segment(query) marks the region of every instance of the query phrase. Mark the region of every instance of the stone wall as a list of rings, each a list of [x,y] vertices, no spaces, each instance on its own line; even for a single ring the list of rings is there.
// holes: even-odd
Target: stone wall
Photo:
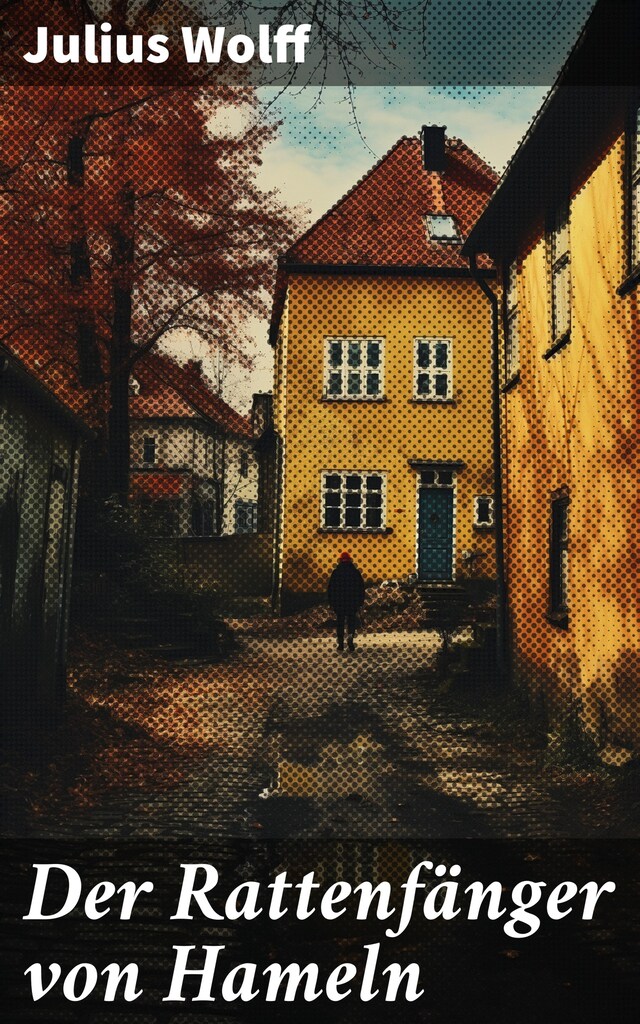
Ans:
[[[212,538],[181,538],[175,541],[158,542],[163,546],[170,545],[185,579],[197,585],[210,586],[224,595],[237,596],[267,596],[271,594],[273,574],[273,540],[269,534],[247,534],[243,535],[229,535]]]

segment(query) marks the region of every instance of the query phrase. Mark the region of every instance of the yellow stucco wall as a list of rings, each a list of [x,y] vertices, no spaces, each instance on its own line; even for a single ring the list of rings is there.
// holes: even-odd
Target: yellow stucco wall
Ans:
[[[640,337],[636,295],[619,296],[617,290],[627,273],[624,240],[623,191],[624,144],[620,138],[572,200],[570,213],[572,289],[572,322],[570,343],[546,361],[542,356],[551,344],[549,272],[544,240],[539,240],[523,258],[519,282],[521,368],[520,383],[505,396],[505,505],[509,596],[516,670],[532,690],[544,693],[552,710],[565,710],[572,697],[581,696],[585,722],[593,724],[605,708],[611,734],[637,745],[640,738],[637,708],[640,659],[640,620],[638,604],[640,425],[638,394]],[[548,621],[550,501],[553,493],[564,486],[569,492],[569,626],[564,630]]]
[[[460,460],[467,467],[457,474],[456,513],[456,579],[464,575],[463,551],[481,552],[477,573],[494,576],[493,531],[473,528],[473,497],[492,493],[490,376],[491,370],[490,308],[475,282],[468,280],[421,279],[409,277],[296,274],[289,279],[288,303],[276,355],[276,423],[284,444],[284,470],[280,546],[281,585],[285,590],[299,593],[324,591],[329,573],[341,551],[348,549],[368,580],[397,579],[417,571],[417,474],[408,459]],[[321,473],[330,470],[375,470],[387,473],[387,535],[321,531]],[[333,336],[379,336],[385,339],[385,401],[378,402],[322,400],[325,338]],[[453,400],[452,404],[413,402],[414,338],[423,336],[453,338]]]

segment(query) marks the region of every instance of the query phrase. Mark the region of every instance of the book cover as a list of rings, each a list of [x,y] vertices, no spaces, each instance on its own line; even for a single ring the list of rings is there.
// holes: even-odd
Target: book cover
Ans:
[[[638,551],[637,356],[640,264],[638,8],[625,0],[286,2],[25,2],[4,4],[0,33],[0,646],[2,721],[3,957],[8,1021],[108,1022],[391,1020],[430,1022],[636,1019],[638,994]]]

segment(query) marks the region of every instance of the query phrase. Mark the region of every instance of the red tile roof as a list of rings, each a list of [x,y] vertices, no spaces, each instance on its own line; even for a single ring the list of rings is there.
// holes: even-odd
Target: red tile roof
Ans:
[[[186,399],[177,388],[168,383],[166,379],[154,370],[155,360],[148,354],[136,363],[131,373],[131,380],[137,382],[139,388],[132,388],[130,392],[130,414],[133,419],[156,417],[200,418],[200,414],[193,404]]]
[[[189,482],[185,474],[177,472],[147,471],[149,472],[133,472],[130,477],[130,495],[132,499],[138,499],[142,497],[147,497],[155,499],[170,499],[180,497],[185,484]]]
[[[429,213],[446,214],[455,218],[463,241],[482,212],[497,184],[498,176],[482,159],[460,140],[448,139],[446,143],[447,167],[442,174],[425,171],[422,162],[421,142],[418,137],[403,137],[367,174],[288,250],[281,264],[340,266],[449,268],[468,270],[468,262],[461,254],[459,244],[433,242],[428,238],[424,218]]]
[[[252,437],[251,420],[240,414],[215,394],[203,373],[200,362],[190,361],[182,366],[169,356],[156,351],[146,354],[133,368],[132,375],[141,384],[139,393],[130,397],[130,411],[133,418],[165,417],[198,418],[202,416],[210,420],[224,431],[240,437]]]
[[[140,394],[130,397],[130,413],[133,418],[164,417],[198,418],[203,416],[233,436],[252,437],[251,421],[231,407],[213,392],[202,372],[200,364],[192,361],[183,366],[163,353],[153,351],[146,354],[134,366],[131,376],[141,382]],[[106,386],[85,387],[80,382],[77,351],[73,341],[64,338],[48,339],[27,332],[13,335],[0,346],[21,365],[22,369],[57,400],[67,411],[73,414],[93,431],[105,426],[107,404]]]
[[[4,340],[0,346],[21,366],[22,370],[55,399],[63,409],[77,418],[90,430],[97,430],[103,421],[103,395],[101,386],[90,388],[82,385],[79,377],[77,353],[73,344],[65,339],[46,339],[25,330]]]

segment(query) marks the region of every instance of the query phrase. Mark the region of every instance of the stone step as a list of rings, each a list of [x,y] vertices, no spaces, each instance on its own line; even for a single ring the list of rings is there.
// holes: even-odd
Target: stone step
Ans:
[[[422,593],[420,596],[422,602],[425,607],[439,607],[447,605],[454,606],[463,605],[469,603],[467,595],[463,592],[455,593],[444,591],[439,592],[434,592]]]

